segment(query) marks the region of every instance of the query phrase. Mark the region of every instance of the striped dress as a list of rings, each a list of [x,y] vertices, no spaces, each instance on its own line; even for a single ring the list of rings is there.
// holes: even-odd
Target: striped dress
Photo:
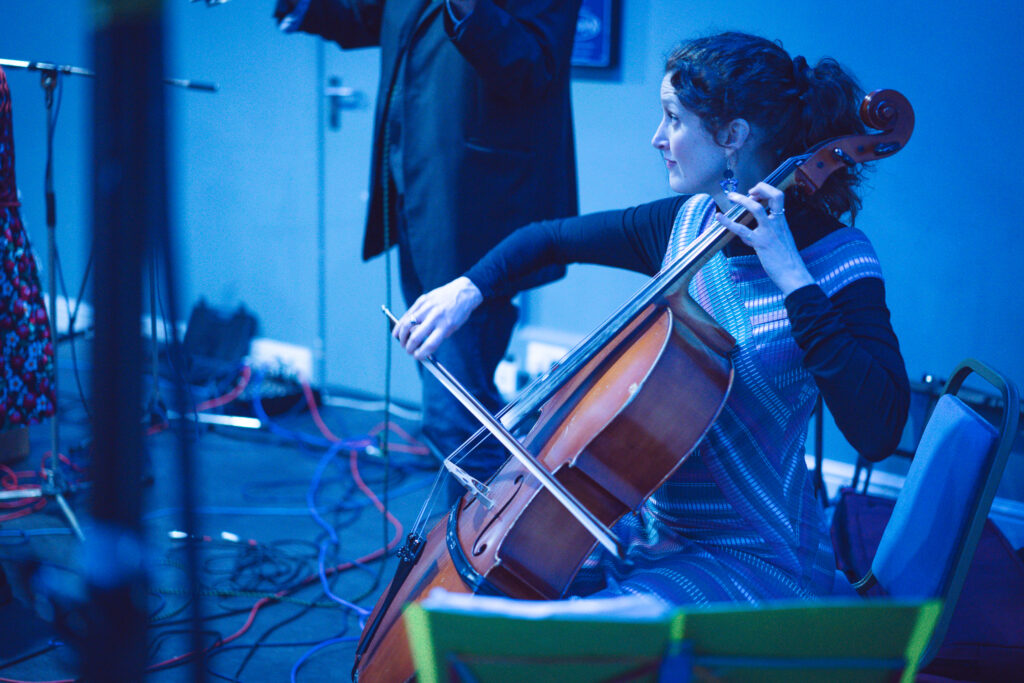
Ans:
[[[832,586],[835,564],[827,530],[804,459],[804,445],[809,420],[818,393],[814,380],[802,366],[802,353],[792,335],[782,293],[764,271],[755,255],[726,258],[720,252],[691,280],[690,295],[738,340],[732,355],[736,378],[725,406],[707,435],[674,475],[635,512],[619,522],[614,529],[629,549],[624,562],[599,549],[586,561],[568,593],[576,596],[650,593],[671,604],[703,605],[718,602],[757,603],[771,599],[808,598],[827,593]],[[810,272],[828,297],[856,279],[881,276],[878,259],[864,233],[843,226],[800,252]],[[673,259],[699,234],[714,205],[708,195],[697,195],[683,205],[676,217],[665,261]]]

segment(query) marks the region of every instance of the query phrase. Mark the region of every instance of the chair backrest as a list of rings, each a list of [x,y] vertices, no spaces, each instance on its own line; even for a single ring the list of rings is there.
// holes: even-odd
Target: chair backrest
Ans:
[[[885,530],[870,569],[875,579],[888,595],[903,598],[943,598],[944,607],[930,642],[921,659],[922,666],[929,662],[942,642],[1016,435],[1020,412],[1018,391],[1010,381],[978,361],[970,358],[957,367],[927,424],[890,520]],[[1003,416],[996,428],[955,396],[971,373],[982,377],[996,388],[1002,396]]]

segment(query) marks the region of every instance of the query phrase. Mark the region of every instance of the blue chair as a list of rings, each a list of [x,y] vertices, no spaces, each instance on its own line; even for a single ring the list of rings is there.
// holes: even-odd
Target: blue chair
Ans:
[[[956,368],[929,419],[869,570],[861,577],[850,577],[852,588],[862,595],[878,594],[901,599],[941,598],[944,605],[928,646],[924,650],[919,663],[922,668],[932,660],[943,641],[1015,437],[1020,415],[1019,392],[1013,383],[980,361],[967,359]],[[966,379],[973,374],[987,381],[1001,396],[1002,415],[996,427],[957,397]],[[837,576],[837,594],[850,591]]]

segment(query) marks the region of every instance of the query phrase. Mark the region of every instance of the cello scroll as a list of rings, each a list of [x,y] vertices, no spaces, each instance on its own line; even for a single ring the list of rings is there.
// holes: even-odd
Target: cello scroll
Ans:
[[[808,157],[795,172],[795,182],[798,188],[807,195],[818,191],[831,174],[840,168],[877,160],[893,155],[905,146],[913,131],[915,119],[913,109],[906,97],[893,89],[874,90],[864,98],[859,111],[860,118],[867,126],[883,132],[870,134],[845,136],[822,143],[810,151]]]

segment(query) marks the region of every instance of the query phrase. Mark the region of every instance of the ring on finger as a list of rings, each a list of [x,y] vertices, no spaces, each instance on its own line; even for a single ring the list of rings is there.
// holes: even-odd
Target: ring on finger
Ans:
[[[773,217],[777,215],[781,216],[785,214],[785,209],[784,207],[776,209],[769,208],[767,210],[768,217]]]

